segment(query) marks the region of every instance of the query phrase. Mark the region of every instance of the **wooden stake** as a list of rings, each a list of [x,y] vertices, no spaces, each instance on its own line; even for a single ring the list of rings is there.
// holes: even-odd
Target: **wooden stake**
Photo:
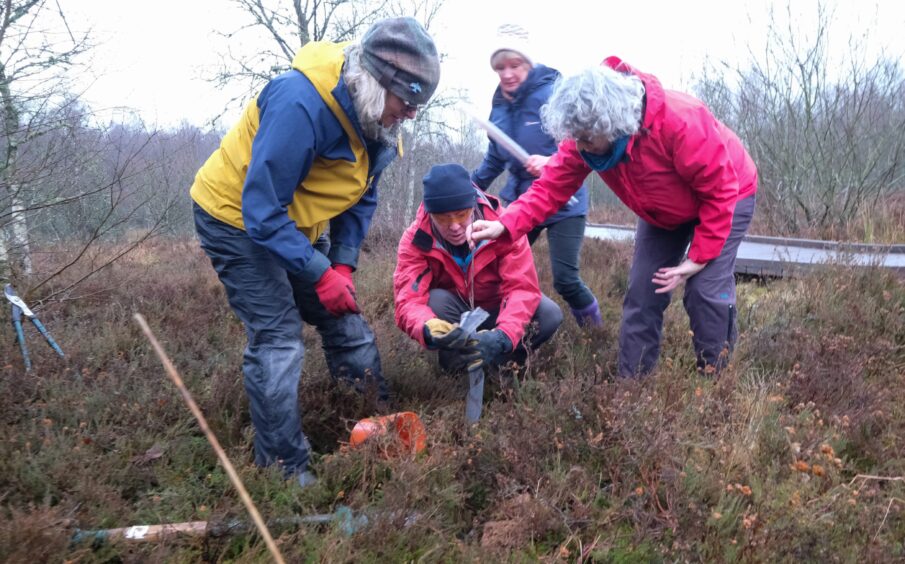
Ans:
[[[190,522],[154,525],[141,525],[119,528],[94,531],[78,531],[74,538],[76,543],[86,539],[94,541],[100,539],[107,541],[155,542],[179,534],[184,534],[190,536],[203,536],[207,534],[209,525],[207,521]]]
[[[233,485],[237,490],[245,506],[252,518],[274,560],[279,564],[286,564],[267,527],[225,452],[220,445],[216,437],[210,429],[200,409],[195,402],[176,369],[159,343],[142,315],[137,313],[133,316],[150,342],[164,366],[167,373],[178,389],[190,410],[197,420],[207,439],[216,453],[220,462],[226,471]]]

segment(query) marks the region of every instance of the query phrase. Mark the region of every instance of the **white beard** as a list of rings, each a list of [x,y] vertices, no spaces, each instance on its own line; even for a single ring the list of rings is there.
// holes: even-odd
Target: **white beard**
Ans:
[[[366,138],[378,141],[384,145],[392,147],[396,146],[400,124],[395,124],[389,128],[381,126],[378,121],[374,123],[363,125],[363,132]]]

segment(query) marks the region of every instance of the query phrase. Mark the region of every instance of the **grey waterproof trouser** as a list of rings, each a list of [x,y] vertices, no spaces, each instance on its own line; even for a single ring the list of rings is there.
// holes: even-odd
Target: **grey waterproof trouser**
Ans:
[[[529,350],[534,350],[553,336],[562,323],[563,315],[559,306],[543,294],[541,300],[530,322],[522,342],[513,344],[516,348],[502,359],[503,364],[512,360],[523,363]],[[436,288],[429,291],[428,305],[439,319],[456,324],[464,313],[472,308],[456,294],[447,290]],[[464,368],[456,351],[440,350],[438,360],[444,369],[454,371]],[[490,317],[477,329],[482,330],[495,329],[499,308],[488,310]]]
[[[682,260],[693,235],[695,223],[688,223],[674,230],[664,230],[639,219],[636,231],[633,261],[631,266],[627,292],[624,300],[619,342],[618,372],[620,376],[627,377],[646,374],[654,368],[659,356],[664,311],[670,303],[671,293],[657,295],[654,291],[659,287],[652,282],[654,273],[661,268],[677,266]],[[702,271],[685,282],[684,306],[689,317],[693,336],[692,340],[699,368],[712,367],[717,373],[727,363],[737,338],[736,313],[735,261],[739,246],[753,217],[756,197],[752,196],[736,203],[730,234],[719,256],[708,263]]]
[[[374,335],[364,318],[356,313],[334,318],[321,304],[313,287],[287,272],[266,249],[253,242],[246,232],[219,221],[194,204],[195,225],[201,244],[226,290],[230,306],[244,324],[247,336],[243,366],[244,382],[249,401],[252,421],[255,428],[255,463],[262,467],[278,462],[288,475],[304,471],[309,457],[308,444],[301,427],[298,387],[303,363],[302,321],[314,325],[320,333],[329,371],[333,377],[347,381],[361,390],[373,389],[380,399],[386,399],[386,389]],[[329,241],[323,237],[314,246],[325,255],[329,248]]]

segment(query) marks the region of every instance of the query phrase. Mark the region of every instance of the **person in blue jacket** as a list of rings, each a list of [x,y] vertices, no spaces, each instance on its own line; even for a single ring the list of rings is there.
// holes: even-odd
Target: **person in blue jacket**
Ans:
[[[491,184],[504,170],[508,169],[508,179],[499,196],[508,205],[528,189],[541,172],[548,159],[558,149],[555,140],[542,129],[540,111],[552,92],[553,85],[560,75],[558,71],[541,64],[534,64],[528,55],[527,32],[520,26],[507,24],[499,27],[497,34],[497,46],[490,58],[492,68],[499,75],[500,83],[493,96],[490,120],[530,154],[530,158],[524,164],[492,140],[481,164],[472,174],[472,181],[483,190],[487,190]],[[573,315],[580,326],[601,327],[602,321],[597,299],[581,279],[579,272],[579,262],[588,208],[588,189],[584,185],[556,214],[527,235],[532,245],[543,230],[547,230],[554,288],[569,305]]]
[[[243,363],[244,381],[255,431],[255,463],[261,466],[278,464],[304,486],[314,480],[308,469],[308,444],[301,427],[298,390],[304,355],[302,321],[318,328],[330,373],[385,400],[387,393],[373,332],[359,312],[353,278],[361,245],[377,205],[377,184],[381,173],[401,150],[398,127],[431,98],[439,80],[439,60],[434,41],[413,18],[392,18],[376,22],[358,43],[309,42],[296,53],[291,70],[269,81],[197,174],[191,190],[196,228],[202,246],[226,290],[230,306],[244,324],[248,340]]]

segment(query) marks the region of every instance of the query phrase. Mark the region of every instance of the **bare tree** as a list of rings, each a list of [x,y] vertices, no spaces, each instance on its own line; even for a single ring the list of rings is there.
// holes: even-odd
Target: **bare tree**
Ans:
[[[87,34],[78,35],[73,34],[59,5],[45,0],[1,0],[0,5],[0,107],[2,111],[0,159],[0,275],[20,272],[27,275],[32,269],[28,235],[27,212],[29,207],[28,186],[20,169],[19,154],[22,145],[56,128],[57,108],[67,106],[65,72],[90,47]]]
[[[818,4],[816,27],[811,37],[797,31],[790,3],[783,18],[787,25],[769,30],[764,54],[750,53],[750,62],[734,67],[724,63],[708,71],[697,84],[697,91],[719,117],[739,133],[758,165],[760,180],[759,200],[772,230],[793,233],[806,229],[844,228],[862,209],[876,206],[893,190],[901,188],[905,172],[905,81],[900,60],[881,54],[868,61],[864,44],[850,35],[844,55],[834,58],[829,47],[840,43],[831,39],[832,11],[822,2]]]
[[[42,301],[67,292],[79,283],[138,247],[143,242],[165,231],[173,219],[173,213],[186,198],[184,192],[191,175],[180,177],[181,191],[177,194],[167,188],[169,171],[168,162],[151,157],[158,135],[139,126],[125,127],[117,124],[101,127],[91,124],[91,113],[72,103],[57,119],[58,127],[21,145],[17,161],[17,173],[21,180],[22,208],[0,212],[0,224],[9,223],[16,214],[21,214],[27,223],[33,269],[29,276],[19,273],[15,280],[28,283],[21,289],[27,296],[66,273],[72,272],[64,285],[56,284],[53,290],[42,292]]]
[[[66,75],[91,48],[88,32],[73,34],[57,0],[0,0],[0,132],[0,279],[12,279],[26,297],[42,287],[42,300],[64,292],[137,247],[141,242],[165,231],[192,177],[180,178],[180,196],[159,187],[170,179],[167,160],[150,158],[158,140],[157,132],[148,132],[140,122],[128,127],[116,124],[97,126],[97,120],[73,93]],[[48,283],[68,272],[67,282],[48,288]]]
[[[388,17],[408,16],[418,19],[429,32],[443,6],[445,0],[306,0],[232,0],[233,5],[248,16],[248,23],[237,30],[220,34],[226,41],[226,52],[221,58],[220,66],[211,79],[218,87],[241,85],[240,92],[227,106],[246,103],[253,98],[268,80],[291,68],[291,63],[298,49],[311,41],[350,41],[360,37],[371,24],[380,19]],[[460,93],[436,95],[418,115],[416,130],[429,135],[451,131],[442,114],[461,99]],[[253,45],[251,52],[242,52],[237,45]]]
[[[448,122],[444,124],[444,129],[433,127],[432,122],[422,121],[414,123],[411,131],[406,131],[403,138],[404,156],[398,160],[382,174],[379,189],[381,193],[373,225],[381,228],[388,227],[390,231],[397,235],[413,221],[422,197],[422,179],[432,165],[443,162],[457,162],[468,168],[475,168],[482,160],[481,135],[463,116],[459,116],[463,123]],[[451,113],[454,117],[460,114]]]
[[[337,42],[355,40],[374,22],[384,17],[406,15],[419,19],[428,29],[442,5],[443,0],[304,0],[232,0],[232,4],[248,17],[248,23],[233,31],[219,34],[226,40],[226,52],[221,58],[221,65],[212,79],[219,86],[241,84],[241,92],[231,103],[242,103],[253,97],[268,80],[289,69],[296,51],[309,42],[327,40]],[[253,51],[242,52],[240,45],[253,45]]]

